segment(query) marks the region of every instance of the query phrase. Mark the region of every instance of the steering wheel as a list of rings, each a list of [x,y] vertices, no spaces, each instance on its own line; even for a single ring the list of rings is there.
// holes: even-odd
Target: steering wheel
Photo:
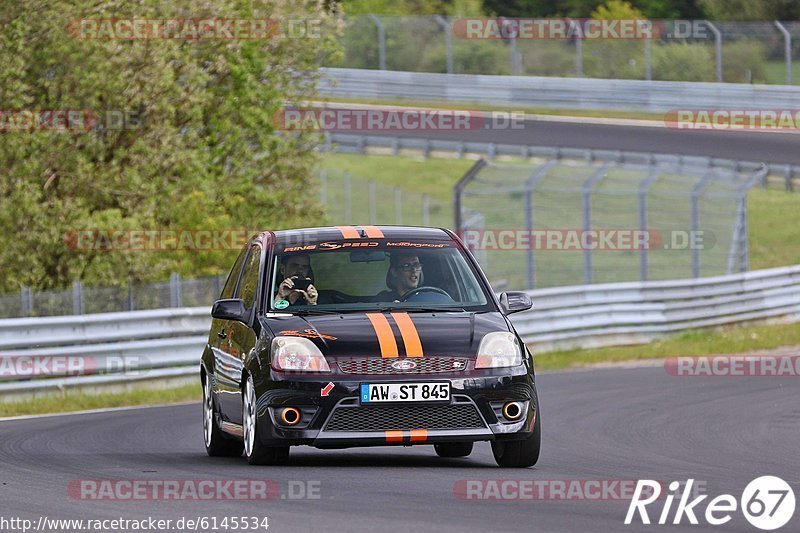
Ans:
[[[425,292],[438,293],[446,296],[448,300],[452,301],[452,297],[444,290],[440,288],[431,286],[422,286],[424,287],[419,287],[410,291],[403,296],[400,301],[405,302],[411,298],[417,295]]]

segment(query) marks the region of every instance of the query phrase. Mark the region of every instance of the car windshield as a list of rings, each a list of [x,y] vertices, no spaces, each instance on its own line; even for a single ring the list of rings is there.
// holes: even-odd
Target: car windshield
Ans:
[[[271,270],[271,276],[269,304],[272,311],[319,313],[382,309],[431,310],[477,310],[488,305],[488,298],[470,263],[453,241],[434,241],[395,242],[378,239],[373,241],[336,241],[296,246],[277,247]]]

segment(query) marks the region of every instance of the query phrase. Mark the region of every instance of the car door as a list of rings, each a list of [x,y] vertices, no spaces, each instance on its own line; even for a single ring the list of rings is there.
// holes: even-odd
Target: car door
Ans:
[[[230,330],[230,321],[212,318],[208,344],[213,356],[213,367],[211,371],[213,377],[212,388],[220,406],[220,414],[224,420],[228,420],[227,414],[223,408],[221,400],[224,395],[220,388],[220,379],[224,380],[227,373],[223,370],[229,358],[227,354],[230,345],[228,334]],[[235,262],[218,299],[229,299],[233,298],[240,279],[243,266],[250,247],[244,247]]]
[[[252,326],[254,320],[260,276],[263,245],[257,242],[249,247],[247,257],[244,262],[241,278],[234,292],[234,297],[243,300],[246,313],[246,318],[245,322],[229,320],[224,325],[226,337],[221,345],[221,354],[224,359],[219,367],[220,402],[227,418],[231,423],[242,424],[242,409],[241,382],[244,359],[247,353],[255,346],[256,336]]]

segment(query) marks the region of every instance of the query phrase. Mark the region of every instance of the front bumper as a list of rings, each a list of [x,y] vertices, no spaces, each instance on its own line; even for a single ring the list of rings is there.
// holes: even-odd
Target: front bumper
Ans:
[[[451,397],[448,403],[415,403],[360,405],[358,395],[361,382],[379,383],[388,381],[378,376],[345,381],[305,381],[278,380],[267,383],[258,400],[258,438],[264,445],[309,445],[321,448],[341,448],[359,446],[431,444],[435,443],[524,439],[531,435],[537,413],[536,389],[532,377],[528,373],[493,377],[446,379],[434,377],[413,376],[404,381],[412,382],[431,381],[450,381]],[[515,421],[505,420],[497,407],[508,401],[520,402],[524,413]],[[294,406],[301,414],[301,420],[293,427],[281,421],[282,409]],[[327,385],[329,390],[322,396]]]

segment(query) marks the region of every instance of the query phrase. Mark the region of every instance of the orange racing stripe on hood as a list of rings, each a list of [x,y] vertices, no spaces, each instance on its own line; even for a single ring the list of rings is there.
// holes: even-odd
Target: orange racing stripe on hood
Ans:
[[[420,339],[416,328],[410,316],[406,313],[390,313],[395,321],[400,331],[404,344],[407,357],[421,357],[424,355]]]
[[[399,357],[398,347],[391,327],[386,317],[381,313],[368,313],[366,314],[372,325],[376,333],[380,347],[382,357],[385,358]]]

